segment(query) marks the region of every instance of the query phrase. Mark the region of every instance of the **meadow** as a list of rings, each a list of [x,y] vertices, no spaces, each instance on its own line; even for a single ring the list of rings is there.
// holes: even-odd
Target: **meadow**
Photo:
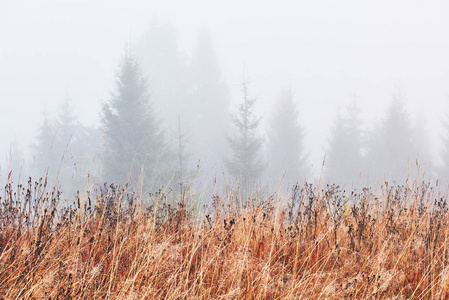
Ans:
[[[163,189],[151,194],[134,193],[126,186],[103,185],[67,198],[58,189],[49,187],[44,179],[35,182],[30,179],[27,184],[15,186],[9,183],[2,190],[0,209],[0,298],[5,299],[297,299],[447,299],[449,295],[449,219],[446,191],[422,181],[409,181],[404,185],[384,184],[376,188],[345,191],[336,185],[317,186],[307,183],[295,185],[288,196],[259,196],[242,199],[238,188],[211,196],[210,205],[202,207],[191,205],[192,199],[182,195],[173,201]]]

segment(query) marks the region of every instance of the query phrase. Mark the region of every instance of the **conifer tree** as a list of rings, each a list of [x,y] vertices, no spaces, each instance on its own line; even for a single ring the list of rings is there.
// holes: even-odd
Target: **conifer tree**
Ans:
[[[271,170],[274,180],[279,180],[284,176],[284,182],[291,185],[304,180],[308,174],[307,157],[304,148],[304,129],[298,124],[299,113],[293,99],[293,94],[290,89],[282,92],[276,103],[276,106],[272,115],[268,132],[268,145],[271,155]]]
[[[85,187],[85,183],[88,178],[90,182],[98,182],[101,171],[102,149],[104,145],[101,129],[93,125],[87,126],[80,126],[77,131],[77,138],[76,143],[72,146],[74,154],[76,152],[75,168],[75,172],[77,175],[75,182],[80,188]]]
[[[230,129],[230,123],[228,111],[230,102],[229,89],[222,76],[218,60],[210,35],[206,31],[202,31],[198,37],[197,44],[194,50],[189,68],[190,76],[190,88],[187,105],[183,112],[183,119],[191,126],[186,128],[191,134],[191,140],[189,152],[192,154],[193,169],[200,160],[200,165],[206,169],[208,177],[217,175],[217,173],[221,173],[222,158],[228,156],[227,147],[227,143],[225,135]]]
[[[107,144],[103,177],[119,183],[136,183],[143,178],[146,184],[156,175],[161,175],[164,161],[164,156],[167,151],[159,120],[156,116],[151,103],[147,80],[142,74],[137,59],[133,53],[127,50],[120,63],[116,78],[116,90],[108,101],[104,103],[101,116],[103,128]]]
[[[386,117],[377,129],[371,135],[368,146],[368,153],[366,157],[366,161],[372,175],[378,180],[391,179],[397,181],[404,180],[409,174],[409,167],[413,166],[418,152],[415,142],[415,133],[412,126],[409,115],[405,108],[405,104],[402,97],[394,96],[392,101],[386,113]]]
[[[188,176],[189,178],[188,163],[190,155],[190,154],[186,149],[187,143],[188,145],[189,139],[188,132],[184,132],[182,129],[181,122],[181,117],[179,114],[178,119],[178,138],[177,149],[176,153],[177,159],[178,174],[180,183],[184,182],[184,181]]]
[[[187,75],[187,60],[185,55],[179,50],[176,32],[172,25],[168,23],[154,23],[146,30],[139,40],[136,47],[136,52],[140,60],[140,65],[144,76],[148,76],[151,80],[151,95],[154,102],[154,109],[160,113],[164,118],[163,122],[170,132],[175,134],[178,130],[178,115],[183,114],[181,119],[185,119],[184,113],[187,105],[188,83],[190,76]]]
[[[427,123],[423,115],[418,115],[414,122],[414,124],[412,128],[413,132],[413,149],[412,158],[416,159],[416,163],[418,164],[420,169],[430,173],[431,171],[431,165],[432,155],[431,150],[432,148],[429,135]]]
[[[339,113],[334,123],[331,133],[328,149],[326,153],[325,168],[326,174],[329,180],[333,183],[353,185],[357,185],[362,182],[362,178],[361,173],[363,168],[362,153],[363,144],[362,141],[362,132],[359,106],[355,102],[348,108],[345,116]]]
[[[58,170],[59,162],[56,158],[56,152],[54,147],[56,135],[56,130],[55,125],[50,123],[49,117],[47,112],[44,112],[42,124],[39,126],[38,131],[35,142],[33,145],[34,151],[33,156],[35,177],[43,177],[47,175],[51,177],[56,176]]]
[[[80,163],[80,157],[81,153],[77,151],[78,145],[81,142],[79,138],[81,127],[74,112],[72,101],[67,95],[60,105],[57,112],[56,127],[56,136],[54,146],[54,151],[55,157],[53,158],[61,164],[58,171],[58,182],[66,192],[74,192],[76,189],[74,182],[75,176],[78,175],[76,165]]]
[[[72,104],[72,101],[69,96],[66,96],[63,101],[60,105],[57,112],[57,119],[56,123],[57,129],[57,142],[60,149],[58,149],[60,152],[65,150],[64,148],[68,147],[71,144],[75,143],[78,138],[77,133],[80,127],[80,125],[76,116],[74,113],[74,108]]]
[[[241,178],[243,187],[246,187],[259,178],[264,169],[261,159],[261,153],[263,142],[263,138],[259,136],[257,131],[261,122],[261,118],[256,116],[254,111],[256,102],[256,98],[250,98],[248,90],[248,84],[245,80],[242,85],[243,101],[239,106],[238,113],[231,116],[232,121],[238,132],[233,136],[228,136],[228,140],[232,153],[232,157],[226,163],[229,170],[234,177]]]

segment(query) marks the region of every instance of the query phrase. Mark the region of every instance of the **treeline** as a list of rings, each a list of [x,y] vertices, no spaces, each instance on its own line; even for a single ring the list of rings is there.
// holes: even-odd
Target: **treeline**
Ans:
[[[174,29],[169,25],[158,25],[150,28],[136,43],[126,49],[117,67],[114,86],[109,96],[105,97],[98,115],[101,121],[99,127],[82,125],[75,114],[76,100],[67,96],[62,102],[55,120],[45,114],[36,134],[32,157],[25,158],[17,145],[13,144],[2,169],[5,178],[11,169],[25,180],[30,173],[39,176],[46,174],[48,179],[74,190],[90,182],[104,182],[127,183],[148,186],[172,185],[175,189],[186,182],[200,188],[238,181],[242,187],[273,185],[282,181],[284,186],[311,179],[312,173],[305,137],[306,131],[293,91],[287,89],[280,92],[270,115],[265,118],[266,131],[261,128],[262,117],[257,114],[257,98],[253,96],[250,83],[244,78],[241,87],[240,98],[236,107],[231,107],[229,88],[223,76],[208,32],[200,32],[194,52],[189,56],[179,50]],[[423,122],[413,123],[406,110],[403,97],[394,96],[383,121],[368,132],[360,117],[360,108],[355,103],[335,118],[329,137],[322,176],[330,181],[350,185],[372,184],[373,180],[387,178],[401,180],[407,177],[416,163],[426,167],[431,159],[431,149]],[[449,165],[449,135],[446,136],[441,156],[443,163],[439,175],[444,175]]]
[[[396,94],[392,96],[390,104],[387,108],[384,117],[368,130],[364,129],[366,125],[360,117],[360,109],[355,101],[343,112],[339,113],[333,124],[325,160],[325,171],[330,182],[356,186],[370,186],[374,183],[386,180],[402,183],[408,178],[415,178],[419,175],[434,176],[444,179],[447,168],[432,168],[431,164],[432,158],[432,148],[424,119],[413,122],[407,111],[404,97]],[[445,167],[449,164],[449,156],[443,157]]]

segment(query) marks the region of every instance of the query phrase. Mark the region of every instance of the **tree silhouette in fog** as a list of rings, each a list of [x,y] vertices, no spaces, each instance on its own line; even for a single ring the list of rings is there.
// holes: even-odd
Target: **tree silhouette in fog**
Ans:
[[[230,100],[228,87],[223,78],[213,44],[209,34],[206,30],[201,30],[191,56],[186,55],[178,49],[176,32],[170,24],[153,24],[145,33],[139,41],[137,47],[137,52],[142,60],[142,70],[151,80],[151,88],[152,100],[158,112],[165,117],[164,124],[168,130],[170,147],[174,149],[179,149],[179,137],[181,131],[183,138],[183,143],[182,151],[189,154],[184,156],[182,163],[185,175],[200,166],[200,172],[195,172],[195,176],[202,182],[208,181],[222,171],[222,158],[228,154],[225,133],[229,131],[229,116],[228,112]],[[179,118],[181,122],[181,128],[179,128]]]
[[[77,142],[77,131],[80,125],[78,121],[77,117],[74,113],[74,109],[71,98],[68,96],[66,96],[63,101],[60,105],[57,114],[57,119],[56,124],[58,133],[57,135],[57,139],[62,149],[59,150],[63,151],[69,144]]]
[[[271,156],[271,166],[270,171],[274,180],[279,181],[284,175],[284,182],[290,184],[303,181],[310,171],[307,165],[307,156],[304,150],[304,141],[305,135],[303,127],[299,125],[298,121],[299,115],[296,105],[293,99],[293,94],[291,90],[286,90],[281,93],[276,102],[276,106],[270,119],[268,131],[268,146]]]
[[[58,174],[59,183],[66,188],[69,186],[73,186],[73,180],[76,173],[76,162],[78,160],[80,153],[76,150],[80,142],[81,126],[78,121],[77,117],[74,113],[74,108],[72,104],[72,101],[69,96],[66,96],[60,105],[57,112],[56,127],[56,134],[54,146],[55,159],[59,163]]]
[[[215,176],[221,171],[222,158],[228,154],[225,135],[229,130],[229,116],[228,112],[230,100],[228,87],[222,76],[218,60],[209,33],[204,30],[200,32],[189,66],[190,82],[190,88],[188,98],[188,105],[184,113],[186,122],[191,135],[191,145],[192,161],[195,165],[200,161],[201,166],[206,166],[208,177]]]
[[[97,176],[98,163],[93,159],[97,156],[98,145],[101,138],[101,131],[96,127],[87,127],[82,125],[79,121],[75,113],[75,107],[70,97],[66,96],[59,106],[57,112],[56,119],[50,120],[48,113],[44,113],[42,122],[35,137],[32,165],[33,165],[33,177],[38,178],[46,175],[51,184],[60,185],[66,193],[70,193],[82,188],[89,172],[90,178]]]
[[[242,85],[243,101],[239,106],[238,113],[232,115],[232,122],[237,130],[237,132],[232,136],[228,136],[228,141],[232,152],[232,156],[226,163],[229,170],[234,177],[242,180],[242,183],[245,188],[259,178],[259,177],[264,169],[261,157],[261,153],[263,142],[263,138],[259,136],[257,131],[261,121],[260,117],[255,116],[255,111],[256,98],[250,98],[248,88],[248,84],[245,80]]]
[[[362,132],[360,116],[360,109],[354,101],[353,104],[346,109],[346,114],[339,113],[335,120],[332,128],[325,160],[325,173],[331,183],[348,184],[357,185],[361,180],[360,172],[362,167]]]
[[[55,155],[56,151],[55,146],[56,132],[57,130],[55,125],[51,123],[48,113],[46,110],[43,114],[43,119],[41,125],[39,126],[35,141],[32,146],[34,151],[33,152],[33,165],[34,171],[37,176],[41,177],[46,175],[55,176],[57,172],[60,160],[56,159]]]
[[[116,77],[116,91],[112,93],[111,98],[103,104],[101,116],[106,142],[106,150],[104,162],[103,178],[121,183],[128,182],[135,183],[142,178],[148,183],[154,175],[159,175],[163,173],[164,162],[167,152],[167,148],[161,126],[161,122],[156,116],[151,103],[147,80],[142,74],[139,64],[135,56],[131,51],[127,50],[121,60]]]
[[[402,97],[395,95],[391,103],[386,112],[385,118],[375,130],[371,134],[368,146],[368,153],[366,157],[366,163],[372,174],[376,179],[381,180],[391,178],[398,181],[405,179],[409,172],[409,168],[413,165],[418,151],[415,141],[415,132],[405,107],[405,103]]]
[[[187,95],[189,89],[188,84],[190,79],[187,73],[187,56],[179,50],[176,31],[170,23],[154,23],[147,29],[137,42],[136,49],[136,54],[139,58],[142,74],[150,79],[151,83],[151,96],[155,109],[163,118],[164,127],[169,129],[176,141],[178,127],[178,115],[184,113],[186,107]],[[183,121],[186,118],[182,116]]]
[[[97,155],[98,148],[101,137],[101,132],[98,128],[91,126],[85,126],[79,121],[78,116],[74,113],[76,102],[67,95],[58,108],[56,122],[56,134],[54,148],[55,158],[60,165],[58,169],[58,181],[63,188],[67,191],[74,192],[79,189],[82,189],[88,174],[91,179],[97,176],[99,165],[94,159]]]

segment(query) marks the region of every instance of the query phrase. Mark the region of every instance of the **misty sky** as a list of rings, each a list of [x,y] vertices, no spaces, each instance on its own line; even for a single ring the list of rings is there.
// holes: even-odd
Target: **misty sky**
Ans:
[[[85,124],[97,124],[101,100],[107,99],[114,86],[113,80],[118,61],[127,43],[135,43],[153,22],[170,22],[177,32],[180,49],[188,54],[192,51],[199,31],[205,28],[210,32],[224,76],[232,91],[232,100],[235,104],[240,98],[239,88],[243,70],[252,81],[251,92],[260,98],[261,113],[269,111],[281,89],[291,87],[299,104],[302,118],[301,123],[306,128],[308,149],[313,163],[317,166],[324,153],[323,148],[329,135],[328,130],[337,112],[355,98],[359,101],[367,126],[380,118],[393,93],[398,92],[405,96],[409,111],[413,116],[421,116],[427,120],[434,144],[437,142],[440,123],[449,112],[449,2],[444,0],[390,0],[362,1],[358,0],[262,1],[192,1],[42,0],[0,0],[0,153],[6,153],[11,140],[17,139],[22,147],[29,146],[45,111],[52,113],[67,93],[76,103],[76,113]]]

